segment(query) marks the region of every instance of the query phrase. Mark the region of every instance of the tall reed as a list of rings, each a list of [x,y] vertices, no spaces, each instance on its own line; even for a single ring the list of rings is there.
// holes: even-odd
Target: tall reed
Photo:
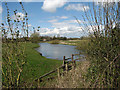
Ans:
[[[19,13],[18,10],[14,10],[13,13],[14,18],[13,19],[11,14],[10,16],[10,12],[11,12],[9,8],[7,3],[5,3],[5,4],[7,11],[7,17],[5,21],[6,22],[1,23],[0,29],[2,30],[2,43],[3,41],[2,49],[3,53],[2,51],[2,86],[5,87],[9,88],[14,87],[20,87],[20,79],[23,68],[26,62],[25,57],[26,57],[25,52],[25,45],[26,41],[22,42],[19,42],[18,38],[19,39],[21,37],[25,38],[26,36],[28,39],[28,17],[27,17],[28,15],[23,6],[22,2],[20,2],[21,7],[22,11],[22,12],[24,15],[23,17],[18,14]]]

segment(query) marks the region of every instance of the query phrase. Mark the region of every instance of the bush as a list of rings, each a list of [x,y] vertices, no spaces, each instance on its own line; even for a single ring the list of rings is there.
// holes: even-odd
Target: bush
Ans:
[[[90,57],[92,57],[91,61],[92,65],[91,63],[91,68],[89,68],[89,77],[92,78],[92,83],[90,84],[94,87],[119,87],[120,85],[120,74],[119,76],[120,70],[119,71],[120,65],[120,60],[119,62],[120,56],[120,36],[117,34],[120,33],[120,29],[118,30],[119,29],[114,29],[111,31],[115,31],[113,36],[113,33],[106,37],[102,36],[100,36],[96,38],[94,38],[92,37],[89,43],[89,46],[87,52]]]
[[[76,48],[77,49],[83,51],[85,54],[88,48],[88,46],[89,40],[79,40],[81,41],[77,43]]]
[[[87,18],[89,17],[88,12],[85,11],[84,19],[89,21],[89,24],[84,26],[91,28],[89,27],[92,21],[93,22],[94,22],[96,26],[92,25],[91,26],[93,32],[92,33],[90,32],[91,37],[89,43],[88,42],[88,47],[85,47],[83,43],[82,47],[87,48],[87,54],[91,63],[91,65],[88,71],[87,78],[88,82],[90,83],[89,86],[89,87],[106,88],[116,88],[120,87],[120,28],[118,27],[119,23],[117,23],[118,19],[118,16],[116,15],[120,15],[118,10],[119,10],[118,4],[120,5],[120,3],[118,3],[116,4],[112,2],[110,3],[105,2],[107,3],[101,3],[105,5],[104,6],[100,5],[98,7],[93,4],[94,15],[91,14],[91,18]],[[114,29],[114,25],[116,23],[115,27]],[[99,9],[96,9],[97,8]],[[109,14],[110,13],[112,14]],[[89,29],[88,30],[89,32]]]

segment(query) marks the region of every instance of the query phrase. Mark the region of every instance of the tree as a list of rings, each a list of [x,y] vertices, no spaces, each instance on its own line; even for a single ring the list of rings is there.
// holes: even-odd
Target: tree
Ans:
[[[35,32],[36,33],[31,34],[30,39],[31,37],[31,42],[36,43],[39,41],[39,37],[40,37],[39,33]]]

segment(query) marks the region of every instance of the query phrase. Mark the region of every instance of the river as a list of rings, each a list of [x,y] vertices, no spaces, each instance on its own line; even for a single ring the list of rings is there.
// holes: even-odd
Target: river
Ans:
[[[42,43],[41,43],[39,43],[40,47],[36,49],[38,52],[42,53],[42,57],[43,55],[44,57],[54,59],[63,60],[63,56],[67,57],[65,58],[70,58],[72,54],[79,54],[79,51],[76,49],[75,48],[76,46],[67,45],[57,44]],[[75,58],[78,58],[78,56],[75,56]],[[82,54],[81,56],[83,56]]]

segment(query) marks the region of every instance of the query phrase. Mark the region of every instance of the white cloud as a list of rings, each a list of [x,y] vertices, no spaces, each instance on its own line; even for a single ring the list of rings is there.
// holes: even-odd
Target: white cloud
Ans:
[[[65,16],[54,16],[52,20],[48,20],[49,23],[54,23],[58,22],[59,19],[67,19],[69,17]]]
[[[117,3],[113,2],[108,2],[110,1],[106,2],[102,1],[103,2],[95,2],[95,5],[97,5],[105,7],[107,5],[109,7],[113,6],[114,5],[118,3],[116,2]]]
[[[15,15],[17,16],[13,15],[12,18],[12,19],[17,20],[17,18],[20,22],[21,19],[22,21],[25,16],[23,13],[19,12]]]
[[[84,11],[84,9],[87,10],[89,9],[89,6],[85,6],[82,4],[70,4],[64,8],[67,10],[73,10],[80,11]]]
[[[58,18],[62,19],[67,19],[69,17],[65,16],[62,16]]]
[[[29,24],[28,23],[28,27],[31,27],[33,25]]]
[[[77,21],[75,20],[64,20],[63,22],[59,22],[55,20],[51,20],[54,22],[51,22],[52,26],[53,29],[45,28],[41,28],[40,32],[41,30],[40,35],[44,35],[53,36],[59,34],[60,34],[60,36],[75,37],[79,37],[84,34],[82,34],[83,32],[82,31],[82,27],[80,27],[77,25]]]
[[[68,19],[70,17],[66,16],[53,16],[49,18],[52,19],[50,18],[55,19],[59,19],[57,20],[62,19]]]
[[[3,10],[1,4],[0,7],[0,14],[1,14]]]
[[[74,37],[80,37],[82,35],[82,31],[81,27],[72,26],[70,27],[66,26],[64,27],[58,28],[54,27],[53,29],[45,28],[41,28],[40,36],[41,35],[53,36],[59,34],[61,36]]]
[[[35,0],[18,0],[18,2],[33,2]]]
[[[52,22],[57,22],[59,20],[56,19],[52,19],[54,20],[50,20],[47,22],[54,23]]]
[[[77,20],[65,20],[62,22],[53,22],[51,23],[53,28],[54,27],[60,28],[66,26],[72,26],[76,25],[74,24],[79,25],[77,21]],[[84,23],[82,22],[86,23],[87,23],[87,22],[80,20],[78,20],[80,23]]]
[[[43,3],[42,9],[48,12],[55,12],[57,8],[59,8],[63,6],[65,5],[63,4],[67,3],[65,1],[67,0],[51,0],[53,1],[49,0],[45,0]]]
[[[18,0],[18,2],[21,2],[23,0]]]

